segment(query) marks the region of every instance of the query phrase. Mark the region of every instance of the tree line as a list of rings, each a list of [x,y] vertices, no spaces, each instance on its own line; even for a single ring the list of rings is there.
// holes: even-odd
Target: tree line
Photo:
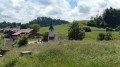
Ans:
[[[12,22],[14,23],[12,23],[4,21],[2,22],[0,22],[0,28],[7,28],[5,27],[11,28],[19,26],[21,26],[21,23]]]
[[[100,27],[103,28],[110,27],[115,28],[119,26],[120,24],[120,9],[116,9],[111,7],[106,9],[105,9],[102,15],[98,16],[94,17],[96,18],[91,18],[91,19],[88,23],[87,25],[90,26],[92,26],[100,28]]]
[[[53,23],[53,25],[58,25],[70,23],[68,21],[57,19],[53,19],[49,17],[36,17],[38,18],[31,21],[29,21],[29,22],[24,24],[13,22],[14,23],[6,22],[7,21],[0,22],[0,28],[7,28],[5,27],[11,28],[20,26],[24,26],[25,28],[28,27],[29,27],[29,25],[38,24],[42,27],[45,26],[49,26],[52,21]]]
[[[45,26],[49,26],[52,21],[53,23],[53,25],[58,25],[70,23],[68,21],[57,19],[53,19],[49,17],[36,17],[38,18],[31,21],[28,21],[30,22],[26,25],[38,24],[42,27]]]

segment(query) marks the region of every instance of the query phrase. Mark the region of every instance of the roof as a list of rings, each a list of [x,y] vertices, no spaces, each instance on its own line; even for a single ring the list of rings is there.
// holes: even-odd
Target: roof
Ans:
[[[18,35],[22,33],[29,33],[34,29],[22,29],[17,32],[12,35]]]

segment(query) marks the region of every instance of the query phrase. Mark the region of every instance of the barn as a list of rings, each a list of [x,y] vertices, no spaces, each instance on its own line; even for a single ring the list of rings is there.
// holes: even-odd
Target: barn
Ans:
[[[16,38],[22,34],[29,34],[29,37],[35,36],[37,32],[36,30],[32,29],[22,29],[17,32],[13,34],[12,33],[12,38],[18,39]]]

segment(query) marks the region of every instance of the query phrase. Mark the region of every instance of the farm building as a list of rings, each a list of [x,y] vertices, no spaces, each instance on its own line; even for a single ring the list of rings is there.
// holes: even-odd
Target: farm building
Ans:
[[[12,38],[18,39],[17,38],[17,36],[20,36],[22,34],[29,34],[29,37],[35,36],[37,32],[36,30],[32,29],[22,29],[17,32],[13,34],[12,33]]]
[[[4,29],[0,29],[2,34],[3,33],[4,33],[4,37],[7,38],[11,38],[12,37],[12,33],[13,34],[20,30],[19,28],[7,28],[9,29],[2,28]]]

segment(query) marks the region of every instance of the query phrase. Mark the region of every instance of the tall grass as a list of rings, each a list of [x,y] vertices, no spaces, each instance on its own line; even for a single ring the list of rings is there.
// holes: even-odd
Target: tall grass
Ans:
[[[66,40],[64,41],[52,41],[47,43],[35,45],[27,45],[26,47],[16,48],[15,48],[11,51],[6,54],[0,61],[1,61],[0,65],[2,66],[0,67],[119,67],[120,65],[120,42],[118,41],[101,41],[95,42],[77,41],[70,41]],[[20,52],[25,50],[29,50],[32,51],[32,55],[30,56],[27,55],[22,57],[19,56]]]
[[[1,51],[4,45],[4,38],[3,40],[0,36],[0,49]]]

